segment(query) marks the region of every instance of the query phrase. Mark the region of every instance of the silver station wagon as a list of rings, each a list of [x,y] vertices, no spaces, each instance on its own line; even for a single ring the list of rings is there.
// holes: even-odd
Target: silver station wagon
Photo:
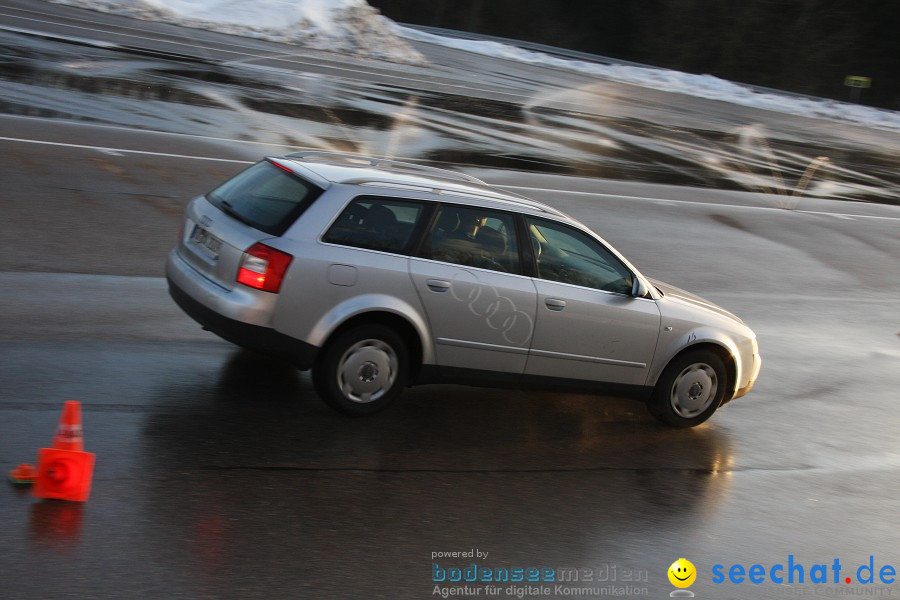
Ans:
[[[624,257],[584,225],[549,206],[501,190],[462,173],[394,161],[318,152],[304,152],[260,161],[188,205],[179,242],[168,257],[166,271],[171,296],[184,311],[205,328],[238,345],[287,359],[301,369],[311,369],[315,388],[324,401],[346,415],[364,415],[382,409],[410,385],[441,383],[579,390],[642,399],[656,418],[678,428],[704,423],[720,405],[746,394],[755,383],[761,363],[755,334],[737,317],[701,298],[642,276]]]

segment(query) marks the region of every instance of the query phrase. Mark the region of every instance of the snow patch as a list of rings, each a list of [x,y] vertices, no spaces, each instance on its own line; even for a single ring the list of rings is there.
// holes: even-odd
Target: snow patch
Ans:
[[[381,14],[364,0],[72,0],[50,0],[50,2],[141,19],[164,22],[182,26],[302,46],[318,50],[339,52],[403,63],[423,65],[428,61],[399,36],[399,27]]]

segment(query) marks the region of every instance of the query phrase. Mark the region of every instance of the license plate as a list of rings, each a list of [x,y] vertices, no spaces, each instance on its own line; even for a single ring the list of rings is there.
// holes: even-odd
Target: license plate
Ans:
[[[213,259],[217,258],[222,244],[221,240],[197,224],[191,236],[191,242],[197,246],[208,256]]]

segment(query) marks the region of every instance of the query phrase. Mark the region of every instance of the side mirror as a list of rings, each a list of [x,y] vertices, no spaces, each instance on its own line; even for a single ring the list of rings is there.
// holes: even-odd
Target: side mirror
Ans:
[[[647,286],[641,278],[635,277],[631,293],[632,297],[639,298],[646,298],[649,294],[649,290]]]

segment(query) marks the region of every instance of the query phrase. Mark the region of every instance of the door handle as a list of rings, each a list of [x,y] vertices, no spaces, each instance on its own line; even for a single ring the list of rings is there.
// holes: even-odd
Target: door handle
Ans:
[[[432,291],[439,292],[446,292],[450,287],[450,282],[445,280],[433,279],[429,279],[425,281],[427,285]]]
[[[555,311],[561,311],[565,308],[566,304],[564,300],[552,298],[545,298],[545,304],[548,309]]]

